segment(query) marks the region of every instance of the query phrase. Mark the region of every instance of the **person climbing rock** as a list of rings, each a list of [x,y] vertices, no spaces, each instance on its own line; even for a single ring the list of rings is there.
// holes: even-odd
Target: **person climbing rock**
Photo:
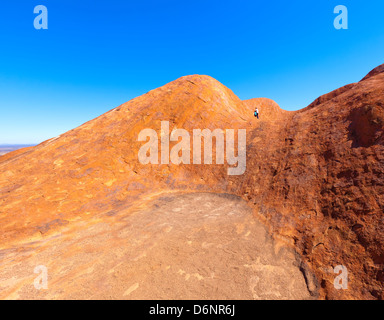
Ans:
[[[256,116],[258,120],[259,118],[259,112],[258,108],[256,108],[254,114],[255,118]]]

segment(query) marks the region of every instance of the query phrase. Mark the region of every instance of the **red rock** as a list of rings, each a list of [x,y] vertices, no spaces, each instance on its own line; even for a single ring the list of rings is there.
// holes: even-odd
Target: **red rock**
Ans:
[[[98,221],[109,222],[107,218],[145,204],[145,199],[150,199],[161,193],[202,191],[235,194],[245,199],[252,208],[255,216],[266,224],[276,240],[294,248],[316,276],[311,285],[319,290],[320,298],[331,299],[383,299],[384,247],[383,217],[384,201],[384,79],[383,66],[379,66],[360,82],[336,90],[321,97],[305,109],[293,112],[284,111],[271,100],[262,98],[242,101],[230,90],[209,76],[186,76],[130,101],[79,127],[27,150],[20,150],[0,157],[0,222],[1,252],[16,248],[20,250],[38,243],[47,246],[54,242],[53,237],[76,223],[88,228]],[[143,128],[160,129],[161,120],[170,121],[170,126],[190,130],[200,128],[247,129],[247,170],[242,176],[227,176],[227,165],[143,165],[138,162],[137,153],[142,144],[136,139]],[[345,265],[349,272],[349,290],[336,290],[333,285],[335,274],[328,271],[337,265]],[[257,106],[260,112],[260,120],[253,118],[253,110]],[[103,250],[107,250],[109,244],[105,242]]]

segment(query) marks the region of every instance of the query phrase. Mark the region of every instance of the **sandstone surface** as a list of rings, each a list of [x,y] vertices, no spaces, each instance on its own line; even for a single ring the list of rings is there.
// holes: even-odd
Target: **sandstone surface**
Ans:
[[[194,241],[198,227],[212,232],[214,252],[223,260],[234,280],[234,297],[227,294],[228,287],[219,282],[202,282],[205,286],[203,298],[302,298],[315,297],[323,299],[384,299],[384,277],[384,68],[380,65],[361,81],[336,90],[319,98],[306,108],[296,111],[285,111],[270,99],[261,98],[242,101],[230,90],[209,76],[186,76],[128,102],[79,127],[31,148],[18,150],[0,157],[0,298],[143,298],[148,290],[147,281],[166,277],[164,267],[179,273],[185,279],[209,278],[212,272],[221,275],[225,273],[225,267],[210,268],[209,241],[202,235],[198,246],[178,245],[180,241]],[[247,167],[244,175],[228,176],[226,164],[179,164],[143,165],[138,160],[138,152],[143,143],[137,140],[140,131],[149,127],[161,133],[161,121],[169,121],[171,129],[247,129]],[[212,220],[200,219],[192,200],[204,205],[215,203],[217,194],[236,195],[246,201],[252,213],[251,217],[242,211],[232,220],[227,217],[225,206],[220,217]],[[31,282],[35,276],[31,270],[36,263],[45,264],[54,272],[52,276],[54,291],[36,293]],[[154,298],[188,298],[197,296],[196,282],[187,291],[169,278],[160,291],[153,291]],[[171,203],[187,196],[189,204],[182,212],[187,215],[183,224],[169,203],[169,212],[156,208],[160,197],[174,197]],[[264,257],[257,238],[253,238],[257,256],[249,255],[253,248],[240,245],[248,231],[254,234],[263,229],[270,238]],[[263,279],[260,260],[266,258],[264,265],[275,265],[281,268],[274,273],[276,286],[269,291],[257,279]],[[348,290],[335,290],[333,267],[343,265],[349,270]],[[208,254],[205,260],[190,260],[197,264],[189,270],[181,266],[180,257],[193,257],[197,249]],[[159,250],[154,250],[149,243],[135,253],[136,240],[152,239]],[[226,256],[219,248],[231,237],[237,239]],[[272,252],[288,252],[283,260],[274,260]],[[229,234],[221,239],[218,226],[223,223]],[[203,201],[191,198],[194,193],[204,198],[208,192],[212,197]],[[293,263],[292,280],[288,283],[286,273]],[[260,109],[260,120],[252,117],[255,106]],[[241,233],[234,231],[236,224],[243,225]],[[257,265],[248,274],[244,269],[253,264]],[[232,270],[233,266],[240,268],[238,274]],[[86,284],[82,289],[73,282]],[[212,205],[203,214],[210,215]],[[201,269],[204,261],[208,264],[205,270]],[[143,249],[148,255],[139,257]],[[142,223],[135,222],[135,214]],[[180,235],[184,227],[186,237]],[[126,268],[118,269],[121,262]],[[300,269],[302,277],[295,273]],[[173,211],[175,218],[169,216]]]

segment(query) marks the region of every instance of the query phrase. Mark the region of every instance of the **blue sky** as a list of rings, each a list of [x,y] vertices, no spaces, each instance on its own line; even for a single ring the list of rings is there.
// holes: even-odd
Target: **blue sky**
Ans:
[[[349,83],[358,81],[373,68],[384,63],[384,1],[324,0],[320,1],[198,0],[190,1],[108,0],[1,0],[0,32],[0,143],[38,143],[67,131],[141,94],[188,74],[206,74],[215,78],[233,90],[240,98],[267,97],[275,100],[283,109],[294,110],[305,107],[320,95]],[[341,4],[347,6],[349,13],[349,30],[336,30],[333,25],[334,7]],[[48,30],[35,30],[33,26],[34,15],[33,10],[36,5],[45,5],[48,9]]]

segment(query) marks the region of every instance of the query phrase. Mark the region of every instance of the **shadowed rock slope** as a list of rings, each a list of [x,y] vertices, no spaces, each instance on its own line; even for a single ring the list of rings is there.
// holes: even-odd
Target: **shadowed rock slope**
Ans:
[[[342,88],[320,98],[306,108],[295,112],[283,111],[275,102],[264,98],[242,101],[220,83],[208,76],[186,76],[130,101],[83,125],[35,147],[0,156],[0,254],[5,257],[40,243],[49,246],[53,238],[60,237],[65,230],[75,225],[85,228],[95,221],[109,223],[109,217],[123,213],[129,215],[130,211],[160,194],[174,192],[184,193],[197,192],[229,193],[242,197],[253,210],[254,217],[263,222],[280,245],[293,248],[301,256],[301,267],[306,279],[308,290],[316,297],[331,299],[384,299],[384,234],[383,230],[384,188],[384,73],[381,65],[359,82]],[[136,157],[143,142],[137,142],[138,133],[146,127],[160,132],[160,121],[170,121],[170,128],[197,129],[247,129],[247,170],[241,176],[227,176],[227,165],[141,165]],[[343,264],[349,271],[348,290],[335,290],[333,267]],[[253,111],[256,106],[260,109],[260,121],[253,118]]]

